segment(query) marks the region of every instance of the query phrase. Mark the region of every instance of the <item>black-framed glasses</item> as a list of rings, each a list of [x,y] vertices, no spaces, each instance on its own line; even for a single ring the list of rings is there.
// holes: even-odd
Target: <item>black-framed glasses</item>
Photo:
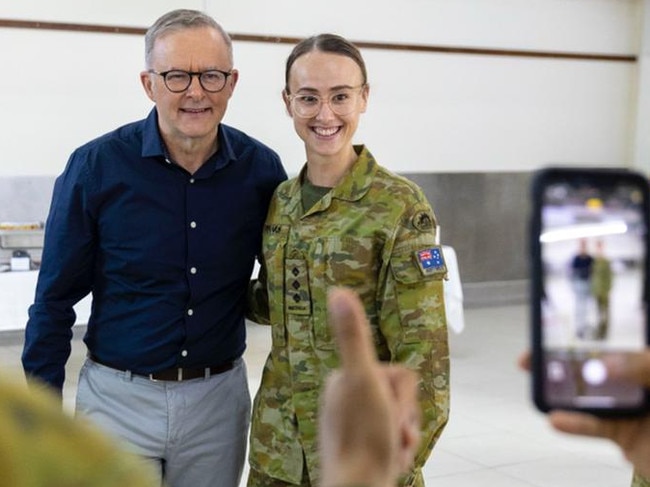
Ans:
[[[225,87],[227,79],[232,73],[232,71],[223,71],[214,69],[201,72],[190,72],[182,70],[171,70],[163,72],[158,72],[149,68],[148,72],[162,77],[168,90],[174,93],[180,93],[187,90],[190,86],[194,76],[198,77],[201,86],[206,92],[215,93],[220,91]]]
[[[308,93],[288,94],[287,96],[295,114],[303,118],[308,118],[315,117],[320,111],[323,104],[327,104],[333,113],[340,116],[344,116],[352,113],[357,105],[358,96],[362,89],[367,85],[363,84],[362,85],[346,88],[339,89],[325,97],[316,94]]]

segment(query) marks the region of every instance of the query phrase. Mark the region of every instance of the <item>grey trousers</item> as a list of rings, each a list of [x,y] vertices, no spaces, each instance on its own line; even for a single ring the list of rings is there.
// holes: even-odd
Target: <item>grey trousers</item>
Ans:
[[[250,418],[251,400],[248,386],[246,367],[243,359],[238,359],[231,370],[211,377],[179,382],[155,381],[103,366],[87,358],[80,372],[76,403],[76,414],[87,417],[113,437],[126,442],[126,447],[151,462],[166,487],[239,487],[245,458]]]

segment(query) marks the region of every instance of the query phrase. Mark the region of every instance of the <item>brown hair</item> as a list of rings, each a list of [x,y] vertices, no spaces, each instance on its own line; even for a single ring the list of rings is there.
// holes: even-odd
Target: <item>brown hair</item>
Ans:
[[[346,56],[352,59],[359,67],[361,71],[364,85],[367,85],[367,72],[364,60],[358,48],[351,42],[339,35],[327,33],[317,35],[307,38],[299,42],[293,49],[286,61],[285,78],[285,92],[289,94],[289,77],[291,68],[294,63],[299,57],[312,51],[318,51]]]

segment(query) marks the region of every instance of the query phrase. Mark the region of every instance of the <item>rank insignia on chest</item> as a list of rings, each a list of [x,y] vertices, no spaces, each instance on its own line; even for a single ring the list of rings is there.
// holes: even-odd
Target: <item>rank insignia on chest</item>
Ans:
[[[442,274],[446,274],[447,271],[442,250],[439,246],[434,246],[434,247],[422,249],[415,252],[416,259],[421,272],[425,275]]]

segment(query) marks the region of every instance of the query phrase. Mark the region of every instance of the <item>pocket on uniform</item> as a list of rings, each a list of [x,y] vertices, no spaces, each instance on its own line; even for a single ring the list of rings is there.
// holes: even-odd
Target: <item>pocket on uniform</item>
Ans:
[[[442,280],[447,275],[447,270],[440,246],[432,246],[395,254],[391,259],[391,270],[396,281],[403,284],[414,284],[426,280]]]
[[[285,324],[279,319],[278,315],[282,316],[282,313],[274,312],[273,309],[278,304],[273,301],[283,298],[284,290],[284,267],[285,249],[287,242],[289,231],[289,225],[273,224],[266,224],[264,230],[263,242],[264,258],[266,269],[266,289],[264,290],[267,294],[268,303],[265,303],[268,308],[269,318],[272,328],[272,338],[274,346],[283,347],[286,345],[285,331]]]
[[[341,236],[333,236],[315,239],[310,247],[311,269],[310,276],[313,310],[313,323],[315,344],[318,349],[331,350],[335,348],[332,333],[328,324],[326,304],[328,290],[336,285],[350,288],[359,294],[375,294],[380,263],[376,239],[369,237]]]
[[[406,251],[393,255],[391,259],[390,268],[394,281],[396,305],[399,313],[402,330],[402,336],[401,341],[405,344],[415,344],[432,340],[434,330],[445,321],[443,280],[446,274],[446,268],[443,261],[438,261],[436,255],[430,256],[426,251],[423,255],[423,250],[429,250],[430,246],[419,249]],[[429,262],[430,257],[434,258],[434,262]]]

